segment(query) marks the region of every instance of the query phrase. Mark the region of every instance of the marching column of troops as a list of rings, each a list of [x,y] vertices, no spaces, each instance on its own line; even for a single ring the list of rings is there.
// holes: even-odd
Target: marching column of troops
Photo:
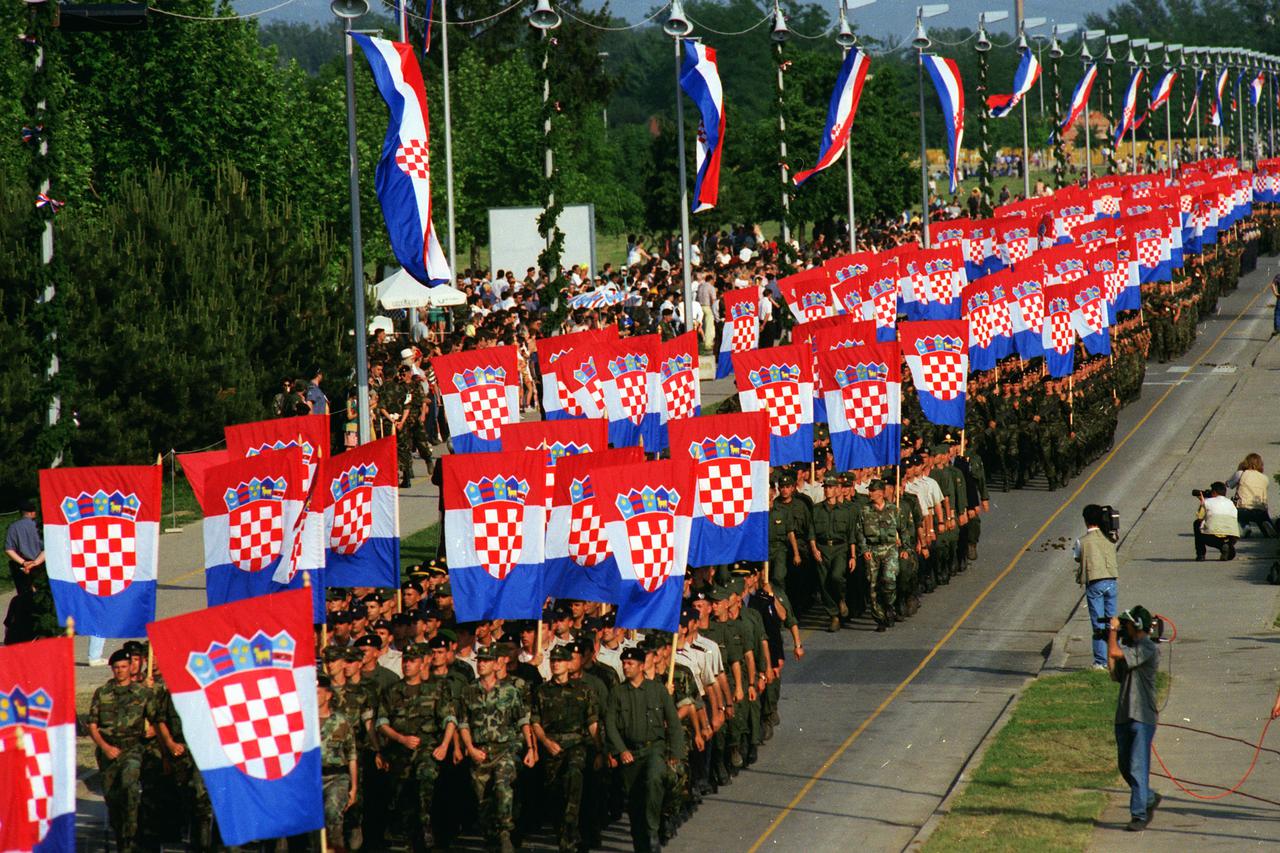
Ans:
[[[707,795],[733,782],[780,724],[779,703],[787,635],[795,658],[805,655],[797,608],[813,611],[830,632],[868,616],[882,632],[917,613],[923,599],[977,559],[990,470],[1004,490],[1027,487],[1042,476],[1049,489],[1059,488],[1112,446],[1119,407],[1140,397],[1148,355],[1165,362],[1187,351],[1197,326],[1263,249],[1280,249],[1278,218],[1263,210],[1260,219],[1222,234],[1216,247],[1192,257],[1171,283],[1143,285],[1143,311],[1125,314],[1112,327],[1112,356],[1078,355],[1072,378],[1047,378],[1040,363],[1012,358],[971,378],[964,433],[928,423],[911,393],[904,393],[902,459],[897,467],[836,472],[824,428],[819,425],[813,464],[773,470],[767,562],[688,569],[678,633],[621,630],[605,605],[576,601],[552,601],[541,621],[457,623],[444,559],[415,568],[396,596],[373,588],[328,589],[329,615],[317,680],[327,844],[334,850],[447,850],[465,834],[480,835],[491,850],[510,851],[538,832],[550,832],[561,851],[589,851],[625,812],[636,851],[658,850]],[[111,656],[112,680],[95,691],[85,723],[92,739],[117,849],[131,852],[184,841],[194,850],[222,849],[207,794],[184,742],[181,723],[160,674],[149,667],[145,644],[131,643]],[[286,841],[290,850],[316,849],[315,834]]]

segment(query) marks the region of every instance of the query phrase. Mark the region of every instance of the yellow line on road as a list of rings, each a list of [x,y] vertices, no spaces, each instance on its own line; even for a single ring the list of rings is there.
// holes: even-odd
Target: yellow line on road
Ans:
[[[1090,483],[1128,442],[1181,383],[1180,380],[1168,388],[1146,413],[1113,448],[1101,462],[1031,536],[1008,564],[980,593],[914,669],[840,745],[813,774],[799,791],[774,819],[749,849],[747,853],[756,853],[766,841],[835,763],[864,732],[916,678],[950,640],[999,583],[1005,579],[1019,563],[1022,557],[1045,531],[1076,499]],[[1208,357],[1226,335],[1267,290],[1260,291],[1235,317],[1204,352],[1187,370],[1186,377]]]

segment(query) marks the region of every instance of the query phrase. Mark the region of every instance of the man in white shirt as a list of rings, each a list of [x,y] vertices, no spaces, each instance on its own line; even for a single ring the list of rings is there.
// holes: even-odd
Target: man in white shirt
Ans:
[[[1234,560],[1235,554],[1235,544],[1240,535],[1237,510],[1233,502],[1226,497],[1227,487],[1223,482],[1214,482],[1209,493],[1200,492],[1201,509],[1193,526],[1196,561],[1205,561],[1208,546],[1220,550],[1222,561]]]

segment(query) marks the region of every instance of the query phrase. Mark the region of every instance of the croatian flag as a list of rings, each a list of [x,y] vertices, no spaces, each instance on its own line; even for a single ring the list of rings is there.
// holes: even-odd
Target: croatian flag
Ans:
[[[146,623],[155,618],[158,538],[161,509],[162,470],[159,465],[47,469],[39,472],[47,573],[60,625],[72,617],[79,632],[104,637],[144,637]]]
[[[901,280],[900,265],[898,261],[893,260],[872,268],[860,280],[861,294],[863,298],[863,318],[874,320],[876,328],[876,339],[881,342],[895,340],[899,298],[901,291]]]
[[[1263,88],[1265,84],[1266,75],[1266,71],[1259,71],[1250,84],[1250,101],[1252,106],[1257,107],[1261,100]]]
[[[1139,125],[1154,113],[1159,108],[1167,103],[1178,74],[1177,70],[1169,70],[1161,78],[1152,92],[1150,103],[1145,114],[1140,121]]]
[[[963,252],[958,245],[921,250],[917,258],[919,273],[915,281],[915,288],[919,306],[919,319],[954,319],[960,317],[960,294],[968,282]]]
[[[604,451],[608,446],[606,422],[600,419],[586,420],[538,421],[524,421],[509,425],[503,430],[502,451],[539,451],[545,455],[545,505],[550,513],[556,478],[555,474],[558,465],[565,458],[584,454]]]
[[[297,590],[153,622],[147,627],[154,653],[182,723],[187,746],[204,781],[223,842],[229,846],[315,831],[325,826],[321,781],[320,729],[317,709],[315,645],[309,591]]]
[[[1071,375],[1074,369],[1074,351],[1076,327],[1073,323],[1073,298],[1074,284],[1069,283],[1046,287],[1044,293],[1044,310],[1045,314],[1042,332],[1042,344],[1045,363],[1051,377],[1059,378]]]
[[[1027,49],[1022,52],[1022,56],[1013,81],[1013,93],[1008,95],[996,94],[987,96],[986,102],[993,118],[1003,118],[1010,114],[1037,82],[1041,73],[1041,67],[1033,50]]]
[[[861,346],[824,351],[819,355],[819,370],[824,382],[832,448],[837,469],[842,471],[896,464],[901,440],[901,384],[900,361],[897,345],[893,343],[872,343]]]
[[[957,187],[958,160],[962,145],[964,126],[964,91],[957,63],[951,59],[925,54],[920,57],[936,87],[944,120],[945,138],[949,155],[950,191],[954,193]]]
[[[669,459],[635,465],[594,469],[591,474],[592,484],[610,548],[616,561],[619,578],[619,595],[616,623],[619,628],[650,629],[674,632],[678,626],[688,554],[693,504],[692,482],[686,471]]]
[[[1188,109],[1183,121],[1184,127],[1190,123],[1195,117],[1198,105],[1199,96],[1203,82],[1206,78],[1208,71],[1202,70],[1197,73],[1194,89],[1192,102]]]
[[[755,286],[726,291],[722,297],[722,307],[724,323],[717,359],[716,379],[725,378],[733,373],[732,357],[734,353],[758,349],[760,327],[759,316],[760,288]]]
[[[609,440],[614,447],[637,446],[643,441],[646,447],[660,438],[660,402],[651,390],[652,381],[657,375],[655,367],[656,349],[660,341],[657,334],[622,339],[599,346],[597,368],[600,372],[602,392],[609,424]]]
[[[1116,241],[1117,264],[1126,272],[1123,288],[1117,292],[1113,304],[1114,311],[1137,310],[1141,307],[1141,284],[1137,245],[1137,241],[1131,237]]]
[[[910,369],[923,414],[932,423],[960,428],[964,427],[968,366],[968,335],[967,322],[963,320],[941,320],[903,323],[898,330],[902,356]]]
[[[684,56],[680,77],[680,87],[696,104],[701,115],[696,146],[696,173],[692,209],[694,213],[712,209],[717,203],[722,153],[726,126],[723,95],[715,50],[692,40],[683,40]]]
[[[770,465],[775,466],[813,460],[813,403],[812,350],[804,343],[734,354],[734,371],[742,412],[764,411],[768,416],[770,432]]]
[[[203,525],[207,604],[211,607],[302,586],[302,578],[296,566],[303,549],[299,532],[304,500],[303,483],[307,470],[297,447],[235,460],[210,470],[203,493],[196,495],[204,514]]]
[[[600,507],[596,499],[591,473],[594,469],[615,466],[637,466],[644,463],[643,452],[637,447],[601,450],[560,458],[555,467],[555,483],[546,535],[545,594],[552,597],[617,604],[620,599],[618,569],[606,535]]]
[[[769,464],[769,427],[767,417],[763,412],[742,412],[675,421],[670,424],[672,452],[671,458],[693,487],[690,496],[693,502],[688,564],[692,566],[720,565],[740,561],[765,561],[768,556]]]
[[[790,309],[797,323],[812,322],[835,314],[834,302],[826,269],[822,267],[813,267],[778,280],[778,288],[784,300]]]
[[[1071,282],[1071,319],[1073,327],[1080,337],[1086,352],[1092,355],[1109,355],[1111,350],[1108,308],[1105,297],[1105,283],[1100,276],[1093,275]]]
[[[871,60],[866,54],[855,47],[850,49],[843,62],[830,102],[817,162],[812,169],[802,171],[793,176],[794,183],[798,186],[814,175],[835,163],[841,156],[848,141]]]
[[[822,268],[827,271],[828,278],[833,284],[833,292],[835,284],[863,275],[873,266],[883,262],[877,251],[861,251],[832,258],[823,262]],[[837,310],[844,311],[841,305],[837,304]]]
[[[1057,129],[1056,134],[1065,133],[1083,113],[1087,106],[1091,95],[1091,91],[1098,75],[1098,66],[1094,62],[1085,71],[1073,92],[1067,115]],[[1056,132],[1051,132],[1048,142],[1052,143]]]
[[[1225,68],[1219,74],[1215,87],[1214,99],[1212,103],[1208,123],[1213,126],[1218,127],[1222,126],[1223,122],[1223,101],[1225,89],[1229,73],[1229,69]]]
[[[352,32],[349,36],[362,48],[380,92],[390,111],[390,120],[376,172],[376,187],[393,251],[405,270],[420,282],[434,284],[450,282],[452,275],[432,223],[429,117],[423,80],[416,54],[410,44],[391,41]]]
[[[1127,89],[1123,103],[1120,121],[1118,122],[1113,144],[1117,146],[1123,141],[1124,137],[1131,129],[1135,127],[1138,92],[1145,72],[1140,66],[1135,71]]]
[[[451,353],[434,357],[432,363],[442,392],[444,409],[456,453],[466,454],[496,451],[500,448],[503,426],[519,420],[519,385],[516,349],[513,345]]]
[[[1006,303],[1009,312],[1015,349],[1022,359],[1027,360],[1043,354],[1042,333],[1044,318],[1044,289],[1045,271],[1043,265],[1035,262],[1020,264],[1016,269],[1008,271],[1006,292]]]
[[[961,300],[969,334],[969,364],[971,370],[989,370],[994,368],[998,359],[1008,355],[1012,352],[1012,325],[1008,310],[1006,290],[1015,278],[1011,271],[1002,271],[966,287],[962,293]]]
[[[813,378],[813,418],[815,423],[827,421],[820,379],[817,373],[817,362],[818,350],[816,338],[819,333],[843,329],[848,330],[853,322],[849,315],[837,315],[809,322],[797,324],[792,328],[791,339],[794,344],[801,344],[807,347],[811,353],[811,374]]]
[[[75,850],[76,766],[76,706],[74,641],[66,636],[0,647],[0,780],[0,850],[45,853],[70,853]]]
[[[542,371],[542,400],[546,421],[574,418],[604,418],[603,400],[599,377],[592,351],[599,342],[618,340],[617,326],[611,325],[602,330],[587,330],[545,338],[539,341],[539,352]]]
[[[648,452],[659,452],[667,448],[667,427],[671,421],[697,417],[701,412],[701,395],[698,332],[690,331],[656,345],[657,387],[661,426],[658,445],[650,447],[647,440],[645,445]]]
[[[339,455],[325,460],[321,465],[314,501],[323,514],[326,567],[325,581],[328,586],[351,587],[362,586],[395,588],[399,586],[400,548],[397,439],[392,436],[352,448]]]

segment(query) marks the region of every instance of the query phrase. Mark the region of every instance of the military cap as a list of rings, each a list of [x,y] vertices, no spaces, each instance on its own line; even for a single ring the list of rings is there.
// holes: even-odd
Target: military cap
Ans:
[[[842,472],[840,475],[840,484],[847,487],[852,486],[856,483],[855,482],[854,474],[851,472]]]
[[[408,644],[402,652],[402,658],[419,659],[423,657],[429,653],[429,646],[425,643],[415,643]]]
[[[930,447],[930,455],[941,455],[948,452],[947,446],[942,444],[935,444]]]
[[[400,589],[406,592],[412,590],[421,593],[422,589],[421,584],[415,580],[411,579],[401,584]]]
[[[820,422],[815,425],[814,431],[816,439],[821,440],[829,437],[829,429],[827,423],[823,422]]]
[[[639,647],[634,646],[623,649],[619,656],[622,661],[635,661],[643,663],[646,657],[645,651]]]
[[[700,589],[693,592],[690,598],[691,603],[701,601],[711,601],[712,598],[708,591],[704,589]]]
[[[366,603],[371,601],[379,603],[385,602],[388,597],[386,593],[381,590],[375,589],[362,597],[361,601]]]
[[[681,610],[680,621],[682,625],[686,625],[692,621],[700,621],[700,616],[693,610],[686,607]]]
[[[345,589],[337,587],[331,587],[326,590],[326,600],[331,601],[338,601],[346,598],[347,592]]]
[[[416,609],[416,619],[422,621],[427,621],[432,619],[439,620],[443,620],[443,615],[438,608],[431,606],[422,606]]]
[[[731,568],[731,573],[736,576],[743,577],[753,574],[756,570],[752,563],[744,562],[736,562]]]
[[[384,630],[390,631],[392,628],[392,622],[385,619],[379,619],[371,623],[369,627],[371,631]]]
[[[436,589],[433,596],[438,599],[448,597],[452,597],[451,583],[447,581]]]
[[[959,439],[951,433],[949,432],[944,434],[942,441],[943,446],[953,446],[959,443]]]
[[[549,653],[551,661],[569,661],[572,659],[573,651],[568,644],[553,646]]]
[[[923,464],[923,457],[918,454],[914,454],[909,457],[907,461],[908,465],[915,467]]]
[[[334,613],[329,617],[335,624],[344,623],[350,623],[352,620],[352,612],[343,610]]]
[[[331,679],[327,674],[322,673],[318,673],[316,677],[316,684],[317,688],[322,688],[332,690]]]
[[[584,618],[583,625],[583,632],[593,635],[603,627],[603,622],[601,618],[588,616]]]
[[[425,643],[431,651],[447,649],[449,642],[441,633],[437,633],[437,634]]]
[[[457,634],[455,630],[448,628],[440,628],[437,635],[445,637],[448,642],[455,643],[457,642]]]
[[[131,656],[146,656],[146,645],[138,641],[131,640],[125,643],[121,649]]]
[[[611,611],[598,617],[601,629],[615,627],[616,623],[616,616],[615,612]]]
[[[713,602],[718,602],[728,600],[730,597],[730,592],[726,587],[720,586],[714,586],[709,593],[709,599]]]
[[[476,660],[484,660],[493,661],[497,659],[499,655],[495,645],[475,647],[475,656]]]
[[[724,588],[731,594],[743,594],[745,590],[745,583],[743,577],[739,576],[734,576],[727,581]]]
[[[513,657],[519,654],[519,650],[516,645],[509,642],[500,642],[491,646],[499,657]]]
[[[322,659],[327,663],[343,659],[344,655],[344,648],[337,646],[326,646],[322,653]]]
[[[123,648],[114,652],[113,652],[109,659],[109,665],[113,666],[120,662],[129,662],[131,655]]]
[[[573,618],[572,612],[568,604],[562,601],[558,601],[550,610],[551,620],[560,620]]]
[[[796,478],[795,474],[789,471],[785,471],[780,474],[778,484],[781,486],[796,486]]]
[[[875,478],[870,481],[868,485],[868,491],[883,490],[885,487],[885,481],[879,478]]]
[[[363,660],[363,653],[361,648],[353,645],[347,647],[342,650],[343,654],[343,659],[347,662],[357,662]]]
[[[391,628],[408,626],[412,625],[413,619],[409,614],[403,613],[398,613],[393,615],[390,621]]]
[[[366,648],[370,648],[382,649],[381,641],[374,635],[364,635],[355,641],[353,648],[361,649]]]
[[[431,575],[424,571],[416,568],[409,573],[409,577],[413,582],[422,583],[431,577]]]
[[[828,471],[823,478],[823,482],[824,486],[837,486],[842,484],[842,477],[838,472],[832,471]]]
[[[780,472],[775,470],[771,470],[769,478],[769,482],[771,486],[775,486],[779,485],[780,476]]]

